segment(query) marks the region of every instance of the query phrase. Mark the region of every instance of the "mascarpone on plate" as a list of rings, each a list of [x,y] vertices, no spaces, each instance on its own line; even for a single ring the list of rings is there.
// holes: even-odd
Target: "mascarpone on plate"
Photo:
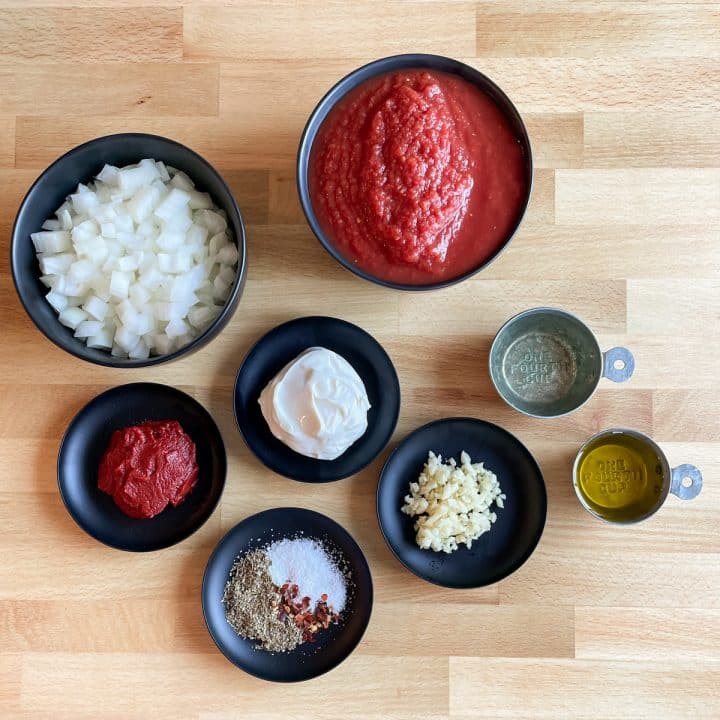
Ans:
[[[307,457],[324,460],[334,460],[345,452],[367,430],[367,412],[371,407],[364,384],[355,370],[343,357],[323,347],[312,347],[302,353],[284,367],[262,391],[259,400],[262,413],[273,435],[293,450]]]

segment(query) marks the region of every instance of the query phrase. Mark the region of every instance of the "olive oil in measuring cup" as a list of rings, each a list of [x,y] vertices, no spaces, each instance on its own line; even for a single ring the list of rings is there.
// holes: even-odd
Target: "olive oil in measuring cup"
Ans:
[[[581,450],[575,464],[574,481],[577,493],[583,503],[592,513],[610,522],[633,522],[650,515],[665,498],[663,461],[653,445],[634,434],[616,432],[602,434],[589,441]]]

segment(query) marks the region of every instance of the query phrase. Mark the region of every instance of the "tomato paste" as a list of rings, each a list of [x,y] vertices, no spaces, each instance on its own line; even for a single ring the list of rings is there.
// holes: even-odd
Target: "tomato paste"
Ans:
[[[330,112],[317,133],[310,159],[309,184],[313,208],[320,224],[337,249],[356,266],[377,277],[402,284],[426,284],[454,278],[474,269],[503,245],[517,221],[527,195],[526,163],[522,146],[500,108],[488,95],[459,76],[435,71],[411,70],[377,76],[352,89]]]
[[[177,420],[148,421],[138,425],[124,428],[113,433],[109,445],[100,462],[98,481],[99,489],[111,495],[118,506],[124,513],[133,518],[153,518],[170,504],[175,507],[181,503],[195,486],[198,476],[195,445]]]

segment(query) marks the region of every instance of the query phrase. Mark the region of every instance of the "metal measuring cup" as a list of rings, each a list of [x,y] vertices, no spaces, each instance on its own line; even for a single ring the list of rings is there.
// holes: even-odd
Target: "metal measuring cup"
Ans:
[[[617,428],[611,428],[595,434],[584,443],[578,452],[573,465],[573,484],[577,497],[584,508],[594,516],[611,524],[633,524],[646,519],[657,512],[671,493],[683,500],[692,500],[700,493],[703,483],[702,474],[696,466],[687,463],[671,468],[666,456],[659,446],[648,436],[636,430]],[[655,501],[646,511],[629,519],[611,519],[594,510],[587,501],[579,486],[579,476],[580,464],[588,447],[600,440],[620,435],[630,435],[646,445],[657,458],[657,475],[660,481]],[[632,472],[632,467],[607,473],[607,493],[616,493],[622,490],[618,488],[626,473]]]
[[[616,347],[603,353],[595,336],[586,324],[572,314],[564,310],[550,307],[539,307],[521,312],[506,322],[497,333],[491,347],[489,361],[491,379],[499,395],[513,408],[529,416],[540,418],[555,418],[571,413],[588,401],[603,377],[619,383],[628,380],[633,374],[635,363],[632,353],[624,347]]]

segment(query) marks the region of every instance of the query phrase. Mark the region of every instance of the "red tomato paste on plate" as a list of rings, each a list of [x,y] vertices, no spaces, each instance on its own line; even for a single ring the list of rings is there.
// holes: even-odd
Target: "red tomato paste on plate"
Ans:
[[[100,462],[98,480],[99,489],[111,495],[118,506],[126,515],[135,518],[152,518],[166,508],[168,504],[178,506],[195,486],[198,476],[198,466],[196,460],[196,446],[177,420],[150,421],[115,431],[112,435],[110,443]]]
[[[457,75],[427,70],[409,70],[373,77],[352,90],[329,112],[315,139],[309,165],[309,186],[315,215],[337,249],[356,266],[381,279],[406,284],[425,284],[448,280],[473,270],[502,246],[516,222],[527,193],[524,150],[501,110],[489,96]]]

